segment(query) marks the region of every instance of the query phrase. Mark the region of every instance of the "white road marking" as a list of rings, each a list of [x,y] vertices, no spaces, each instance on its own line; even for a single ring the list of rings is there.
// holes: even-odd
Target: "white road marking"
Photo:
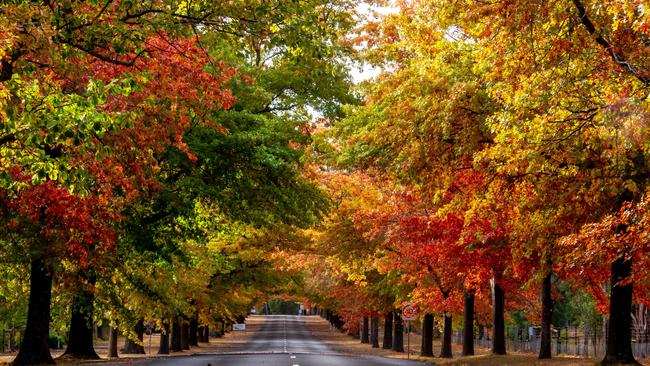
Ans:
[[[296,359],[296,356],[290,356],[291,359]]]
[[[286,354],[287,350],[287,335],[286,322],[286,318],[283,319],[284,331],[284,351]]]

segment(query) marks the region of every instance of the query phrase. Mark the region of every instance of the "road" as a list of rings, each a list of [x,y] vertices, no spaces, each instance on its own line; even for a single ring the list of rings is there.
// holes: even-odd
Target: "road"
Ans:
[[[338,354],[314,337],[308,329],[303,317],[278,315],[268,317],[261,328],[257,330],[253,338],[239,351],[225,354],[213,355],[206,354],[157,360],[145,364],[151,366],[254,366],[260,365],[271,366],[423,366],[423,363],[411,361],[369,356],[349,356]]]

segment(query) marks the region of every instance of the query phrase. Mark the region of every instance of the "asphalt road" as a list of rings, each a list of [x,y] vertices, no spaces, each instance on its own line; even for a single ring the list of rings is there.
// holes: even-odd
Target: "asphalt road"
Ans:
[[[149,362],[145,365],[154,366],[254,366],[260,365],[275,366],[415,366],[423,366],[423,363],[379,357],[365,356],[349,356],[337,354],[311,335],[302,317],[296,316],[269,316],[262,327],[258,330],[253,338],[240,352],[216,355],[199,355],[183,357],[177,357]]]

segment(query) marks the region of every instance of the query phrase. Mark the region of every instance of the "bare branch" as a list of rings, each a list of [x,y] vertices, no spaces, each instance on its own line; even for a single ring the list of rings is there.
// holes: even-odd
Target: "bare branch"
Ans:
[[[646,86],[650,85],[650,78],[645,76],[634,66],[628,62],[628,61],[622,53],[616,51],[614,46],[609,43],[595,27],[587,15],[585,7],[580,0],[572,0],[578,11],[580,20],[587,30],[594,38],[596,42],[606,50],[615,63],[625,68],[640,81]]]

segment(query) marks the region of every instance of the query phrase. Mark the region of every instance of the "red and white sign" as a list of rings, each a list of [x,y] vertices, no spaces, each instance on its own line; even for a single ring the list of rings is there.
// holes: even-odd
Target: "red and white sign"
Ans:
[[[403,307],[402,312],[402,318],[403,320],[412,321],[416,319],[418,315],[418,308],[413,304],[407,304]]]

